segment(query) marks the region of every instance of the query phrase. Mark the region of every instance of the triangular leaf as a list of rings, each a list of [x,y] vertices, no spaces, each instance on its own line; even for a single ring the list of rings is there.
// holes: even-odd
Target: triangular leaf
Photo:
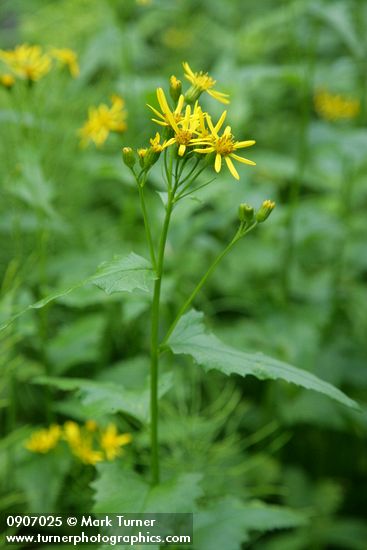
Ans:
[[[243,376],[252,375],[261,380],[272,379],[281,379],[299,386],[322,393],[350,407],[359,409],[358,404],[332,385],[320,379],[311,373],[297,368],[279,360],[271,358],[261,353],[249,353],[240,351],[225,344],[212,334],[206,331],[202,320],[203,314],[192,310],[181,318],[167,344],[175,354],[186,354],[192,356],[198,364],[209,370],[216,369],[228,375],[234,373]]]
[[[132,252],[126,257],[115,257],[112,261],[101,264],[95,274],[72,285],[66,288],[55,291],[41,300],[28,306],[24,309],[12,317],[5,323],[0,326],[0,330],[4,329],[20,316],[31,309],[39,309],[45,306],[49,303],[59,298],[67,295],[73,291],[85,285],[93,284],[104,290],[108,294],[119,292],[131,292],[136,289],[146,292],[150,291],[151,285],[155,277],[153,269],[147,260],[142,257]]]

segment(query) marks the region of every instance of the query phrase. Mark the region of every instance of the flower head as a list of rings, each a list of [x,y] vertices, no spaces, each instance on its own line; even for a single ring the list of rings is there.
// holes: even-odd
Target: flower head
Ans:
[[[156,92],[157,97],[159,105],[161,112],[160,112],[149,104],[148,106],[158,118],[158,119],[153,118],[152,120],[158,124],[162,126],[168,127],[172,127],[171,123],[172,119],[177,123],[182,119],[182,111],[185,99],[182,94],[178,99],[177,105],[174,111],[171,110],[167,101],[166,97],[162,88],[158,88]]]
[[[48,54],[43,53],[40,46],[30,46],[26,44],[17,46],[14,50],[0,50],[0,60],[2,60],[14,74],[29,81],[37,81],[50,71],[51,67],[51,60]]]
[[[185,110],[185,114],[179,122],[176,122],[171,115],[167,115],[171,126],[174,132],[174,137],[167,141],[168,145],[176,142],[178,146],[178,152],[179,156],[184,156],[187,147],[192,144],[191,143],[196,134],[196,129],[199,123],[198,114],[198,105],[195,106],[193,112],[189,104]]]
[[[78,62],[76,53],[72,50],[68,48],[56,49],[58,48],[53,48],[50,53],[52,57],[56,59],[63,66],[67,66],[69,70],[71,75],[75,78],[79,76],[80,70]]]
[[[356,117],[360,111],[360,102],[359,100],[337,94],[332,94],[326,90],[320,90],[315,94],[314,101],[315,109],[322,118],[332,121],[340,119],[351,119]]]
[[[251,165],[255,165],[256,163],[240,156],[235,152],[239,149],[248,147],[255,144],[255,140],[239,141],[235,141],[231,131],[231,127],[227,126],[221,135],[218,135],[226,117],[226,111],[224,111],[221,116],[216,125],[214,126],[209,115],[205,116],[211,133],[205,137],[200,137],[192,140],[196,147],[193,151],[203,154],[215,153],[215,161],[214,166],[217,173],[221,171],[222,161],[223,157],[228,168],[233,177],[239,180],[239,175],[231,159],[233,159],[245,164]]]
[[[28,450],[33,452],[45,454],[55,447],[59,441],[61,434],[61,429],[59,425],[53,424],[47,429],[43,429],[33,432],[29,439],[26,441],[25,446]]]
[[[124,109],[124,100],[120,97],[115,95],[111,97],[112,106],[110,108],[105,104],[101,104],[97,107],[91,107],[89,110],[88,119],[84,125],[79,131],[81,139],[82,146],[88,145],[90,141],[94,142],[97,147],[99,147],[105,142],[108,137],[110,132],[122,132],[126,130],[127,126],[125,121],[126,119],[126,112]]]
[[[107,460],[111,461],[121,454],[121,447],[126,445],[130,443],[132,439],[131,435],[127,433],[125,434],[118,434],[116,426],[113,424],[109,424],[106,429],[102,432],[100,442],[101,448],[103,449],[106,456]]]
[[[202,92],[207,92],[211,96],[221,102],[225,104],[229,104],[228,94],[214,90],[213,88],[216,84],[216,80],[209,76],[209,74],[202,71],[198,72],[193,72],[191,68],[187,62],[184,62],[183,65],[184,70],[186,79],[190,81],[192,85],[188,91],[185,96],[186,100],[190,103],[196,101]]]

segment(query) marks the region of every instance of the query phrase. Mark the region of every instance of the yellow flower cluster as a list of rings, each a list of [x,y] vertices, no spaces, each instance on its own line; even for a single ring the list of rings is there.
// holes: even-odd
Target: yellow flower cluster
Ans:
[[[326,90],[318,90],[314,98],[315,111],[323,118],[327,120],[333,121],[341,119],[351,119],[356,117],[360,111],[360,104],[359,100],[337,94],[332,94]]]
[[[46,53],[39,45],[31,46],[27,44],[17,45],[13,50],[0,50],[0,60],[5,66],[7,71],[1,78],[1,83],[5,86],[10,87],[9,83],[9,79],[4,81],[4,77],[11,76],[14,80],[12,86],[17,78],[23,79],[30,82],[34,82],[39,80],[51,71],[53,64],[53,60],[57,61],[62,66],[66,66],[69,70],[71,75],[76,78],[79,74],[79,67],[76,53],[72,50],[67,48],[61,49],[52,49]]]
[[[153,165],[163,150],[171,146],[175,146],[179,157],[197,154],[199,158],[203,155],[208,156],[213,155],[215,172],[219,173],[221,169],[223,160],[234,178],[239,179],[239,175],[234,165],[233,160],[249,165],[256,165],[253,161],[244,158],[237,154],[238,150],[255,144],[254,140],[236,141],[228,124],[222,129],[228,111],[223,112],[218,121],[214,124],[209,113],[203,111],[198,102],[200,96],[204,91],[222,103],[229,103],[228,95],[213,89],[217,82],[205,72],[194,73],[186,61],[183,65],[186,77],[192,85],[185,94],[181,93],[182,87],[181,81],[174,76],[170,77],[170,93],[175,105],[171,107],[162,87],[157,89],[158,108],[148,105],[154,114],[153,121],[163,128],[164,136],[162,143],[160,134],[156,133],[155,137],[150,140],[150,147],[137,150],[140,163],[143,169],[147,170]],[[123,155],[129,166],[133,160],[130,153],[128,158],[125,147]]]
[[[119,434],[116,426],[111,423],[105,429],[101,429],[94,420],[89,420],[82,426],[73,421],[68,421],[62,426],[54,424],[47,429],[38,430],[31,435],[29,439],[25,442],[25,446],[29,451],[37,453],[45,454],[54,449],[61,440],[65,440],[74,457],[75,456],[83,463],[92,465],[105,460],[112,461],[120,455],[122,451],[122,447],[130,443],[132,439],[131,435],[127,433],[123,434]]]
[[[85,148],[91,141],[99,148],[107,139],[110,132],[124,132],[127,128],[126,120],[127,114],[126,110],[124,108],[125,104],[123,99],[116,95],[111,96],[111,107],[105,104],[101,104],[97,107],[92,107],[89,109],[88,118],[84,125],[79,131],[79,135],[81,139],[81,145]]]

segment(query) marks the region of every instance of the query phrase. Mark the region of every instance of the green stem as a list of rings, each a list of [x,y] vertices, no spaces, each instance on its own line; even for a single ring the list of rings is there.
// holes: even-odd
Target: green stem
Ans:
[[[151,335],[151,375],[150,398],[151,428],[151,466],[152,484],[155,485],[159,483],[160,474],[159,469],[158,430],[158,383],[159,361],[159,333],[160,311],[160,304],[161,284],[163,272],[165,247],[166,243],[169,225],[173,207],[174,191],[169,193],[164,222],[160,239],[157,264],[156,269],[156,279],[154,285],[152,308]]]
[[[145,231],[150,253],[151,261],[154,269],[156,270],[157,265],[156,260],[153,242],[149,224],[144,195],[143,187],[137,178],[137,183],[138,187],[141,206],[144,222]]]
[[[217,266],[233,247],[240,239],[254,228],[258,224],[255,222],[249,226],[245,231],[241,225],[233,238],[224,250],[219,254],[206,272],[202,277],[190,295],[181,307],[172,323],[169,328],[159,349],[163,349],[177,325],[180,319],[187,310],[191,304],[198,293],[204,285]]]

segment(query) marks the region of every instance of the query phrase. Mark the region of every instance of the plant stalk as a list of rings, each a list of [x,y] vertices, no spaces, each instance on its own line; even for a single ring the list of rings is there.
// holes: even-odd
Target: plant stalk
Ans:
[[[198,293],[221,261],[229,252],[233,247],[240,239],[254,228],[258,224],[255,222],[244,231],[241,227],[227,246],[216,258],[209,268],[202,277],[190,295],[181,307],[172,323],[169,328],[160,347],[163,348],[166,344],[177,325],[180,319],[187,310],[195,298]]]
[[[154,285],[154,289],[152,307],[151,334],[151,363],[150,402],[151,424],[151,467],[152,485],[158,484],[160,477],[159,459],[158,438],[158,386],[159,364],[159,335],[160,313],[160,305],[161,285],[164,263],[164,256],[167,237],[173,206],[173,194],[169,193],[164,222],[160,239],[156,269],[156,279]]]

